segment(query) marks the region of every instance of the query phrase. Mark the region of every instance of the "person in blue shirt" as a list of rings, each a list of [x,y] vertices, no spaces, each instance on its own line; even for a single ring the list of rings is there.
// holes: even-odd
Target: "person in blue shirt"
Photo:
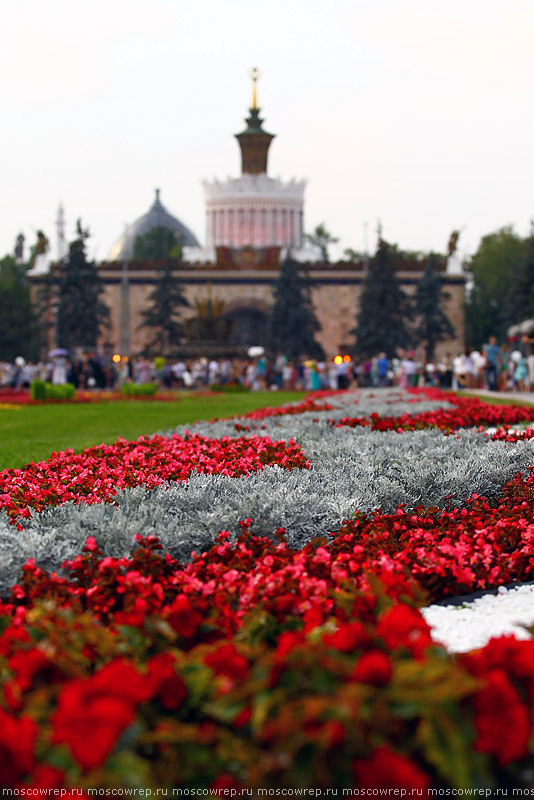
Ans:
[[[484,346],[484,353],[486,360],[486,376],[489,390],[493,391],[497,391],[497,383],[499,367],[501,359],[501,350],[497,343],[496,336],[490,336],[489,343]]]
[[[390,364],[389,360],[385,353],[381,353],[377,361],[378,382],[379,386],[387,386],[388,382],[388,372]]]

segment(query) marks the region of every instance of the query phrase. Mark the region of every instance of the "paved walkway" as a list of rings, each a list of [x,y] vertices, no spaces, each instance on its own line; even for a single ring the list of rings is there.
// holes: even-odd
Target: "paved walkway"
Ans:
[[[465,391],[471,394],[476,394],[499,399],[513,400],[519,404],[534,404],[534,393],[530,392],[492,392],[486,389],[465,389]]]

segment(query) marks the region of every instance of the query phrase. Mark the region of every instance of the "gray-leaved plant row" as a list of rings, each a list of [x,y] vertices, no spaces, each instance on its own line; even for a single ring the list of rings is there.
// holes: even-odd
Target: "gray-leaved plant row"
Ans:
[[[119,556],[131,553],[136,533],[159,536],[165,549],[182,562],[190,558],[192,552],[209,549],[218,531],[227,530],[236,537],[241,519],[251,518],[255,535],[272,535],[278,526],[286,529],[290,545],[299,548],[316,536],[336,530],[344,519],[350,518],[357,511],[379,508],[391,513],[399,506],[461,506],[473,493],[493,497],[517,472],[524,472],[534,464],[534,442],[493,442],[475,430],[464,430],[448,437],[436,429],[405,433],[371,431],[366,428],[331,427],[332,411],[265,419],[261,433],[277,440],[295,439],[311,462],[311,469],[288,471],[276,466],[267,467],[261,472],[237,479],[219,475],[192,475],[186,484],[170,484],[147,491],[143,486],[118,492],[115,504],[75,505],[71,503],[31,515],[20,532],[10,525],[6,514],[0,515],[0,592],[4,597],[20,575],[21,566],[30,558],[45,569],[58,570],[63,562],[79,553],[88,536],[93,536],[106,555]],[[426,404],[406,404],[401,395],[401,403],[375,403],[372,397],[357,406],[343,403],[341,416],[361,416],[363,408],[387,407],[387,414],[402,413],[398,407],[414,412]],[[235,431],[235,421],[189,426],[190,430],[209,436],[244,435]]]

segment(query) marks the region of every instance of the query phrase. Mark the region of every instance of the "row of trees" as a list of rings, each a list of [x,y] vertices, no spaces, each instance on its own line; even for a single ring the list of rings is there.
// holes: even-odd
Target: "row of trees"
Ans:
[[[46,342],[51,325],[55,325],[57,345],[69,349],[77,346],[94,347],[109,323],[110,311],[102,300],[104,287],[95,264],[87,260],[86,245],[89,233],[78,221],[76,237],[69,246],[68,255],[58,274],[43,277],[32,309],[26,275],[27,265],[18,265],[12,257],[6,257],[0,264],[0,338],[3,358],[12,359],[22,353],[35,360],[39,350],[39,332]],[[381,240],[375,256],[371,259],[362,292],[361,305],[353,333],[356,338],[355,353],[365,358],[383,351],[392,357],[399,349],[425,342],[427,359],[431,361],[436,343],[455,334],[443,310],[444,291],[437,269],[439,257],[432,254],[428,257],[425,270],[418,284],[414,298],[409,298],[398,283],[397,272],[404,255],[395,247]],[[312,295],[313,284],[304,266],[289,258],[282,265],[274,293],[274,301],[267,327],[267,344],[273,352],[281,351],[294,359],[304,355],[320,359],[324,354],[316,338],[320,328],[313,306]],[[143,313],[141,326],[153,332],[149,349],[170,352],[184,338],[183,309],[189,306],[181,284],[173,273],[173,261],[170,257],[163,260],[164,266]],[[159,232],[155,238],[151,231],[146,240],[136,242],[137,252],[152,252],[157,241],[164,247],[170,243]]]
[[[479,248],[467,264],[471,277],[468,287],[466,306],[466,338],[469,345],[478,348],[489,339],[489,335],[496,335],[499,341],[505,341],[509,327],[534,318],[534,223],[532,223],[530,234],[524,238],[515,233],[512,227],[505,227],[482,238]]]
[[[425,269],[417,285],[414,298],[409,297],[402,289],[396,274],[404,255],[395,247],[380,239],[376,254],[370,261],[368,272],[363,285],[359,311],[355,328],[350,332],[357,338],[353,352],[361,358],[368,358],[383,352],[393,358],[401,347],[405,349],[424,343],[427,362],[432,360],[437,343],[454,336],[454,329],[443,308],[447,296],[437,269],[441,257],[434,254],[428,256]],[[268,335],[270,348],[274,351],[281,351],[294,358],[306,354],[312,357],[321,357],[322,349],[315,339],[320,327],[314,311],[311,295],[312,283],[302,266],[289,259],[282,266],[274,295],[274,303],[269,321]]]

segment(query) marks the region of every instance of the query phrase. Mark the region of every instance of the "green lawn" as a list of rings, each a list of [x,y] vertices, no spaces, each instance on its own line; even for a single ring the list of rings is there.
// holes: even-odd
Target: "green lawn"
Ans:
[[[90,446],[102,443],[112,443],[120,437],[133,439],[197,420],[208,420],[217,417],[229,417],[263,407],[280,405],[301,399],[306,394],[302,392],[256,392],[244,394],[220,394],[208,396],[200,396],[193,393],[184,394],[175,402],[143,401],[123,401],[88,404],[66,404],[35,406],[23,406],[16,409],[0,408],[0,468],[20,467],[29,462],[47,459],[52,451],[71,448],[78,452]]]
[[[532,406],[533,404],[523,397],[521,393],[517,393],[513,398],[505,398],[492,395],[490,391],[488,394],[471,393],[467,390],[460,390],[455,393],[461,396],[476,398],[488,404],[507,405]]]

